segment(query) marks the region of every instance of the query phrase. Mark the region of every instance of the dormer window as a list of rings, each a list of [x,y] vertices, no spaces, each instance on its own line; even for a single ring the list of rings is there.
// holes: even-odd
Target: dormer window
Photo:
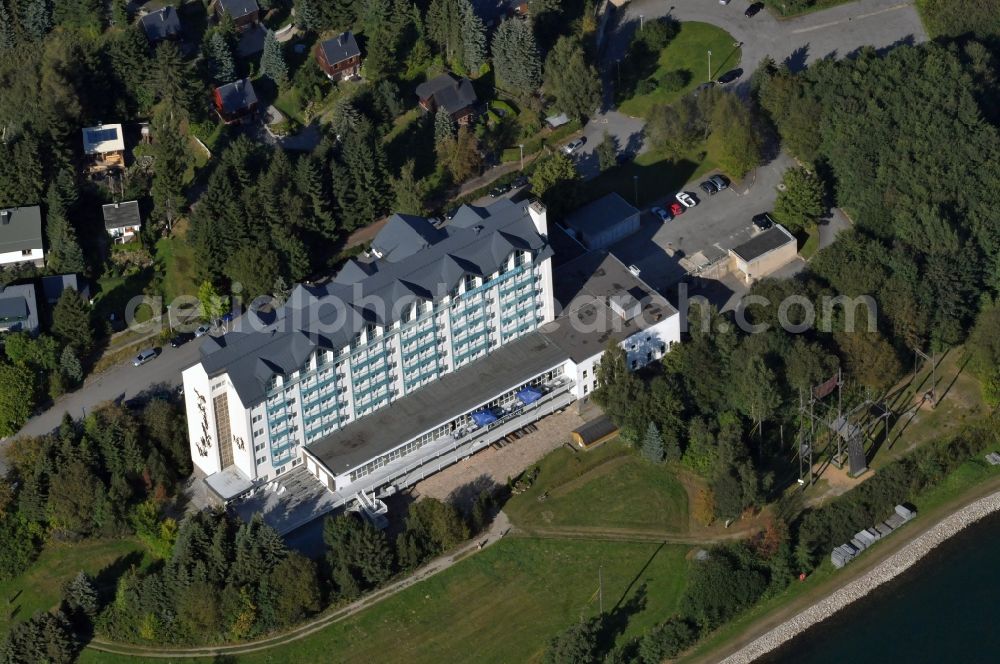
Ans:
[[[467,292],[474,290],[477,286],[477,277],[473,275],[468,274],[463,278],[464,286],[464,291]]]

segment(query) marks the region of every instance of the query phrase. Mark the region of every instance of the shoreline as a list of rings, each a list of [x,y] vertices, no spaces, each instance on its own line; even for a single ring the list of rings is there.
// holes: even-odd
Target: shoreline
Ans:
[[[722,664],[748,664],[782,646],[810,628],[820,623],[908,570],[938,546],[963,530],[1000,510],[1000,490],[971,503],[948,515],[904,545],[897,551],[868,571],[755,639],[722,660]]]

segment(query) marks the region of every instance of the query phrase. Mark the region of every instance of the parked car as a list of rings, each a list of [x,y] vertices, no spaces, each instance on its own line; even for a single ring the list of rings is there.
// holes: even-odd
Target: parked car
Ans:
[[[170,343],[171,347],[175,348],[179,347],[183,345],[194,338],[193,334],[185,332],[177,334],[170,339]]]
[[[670,212],[675,218],[680,215],[684,213],[686,209],[681,203],[677,202],[670,203]]]
[[[730,1],[731,0],[719,0],[719,3],[722,5],[728,5]]]
[[[207,334],[210,330],[209,326],[203,324],[197,328],[194,332],[194,337],[199,338]]]
[[[529,185],[529,180],[527,176],[522,175],[514,179],[511,184],[511,188],[520,188]]]
[[[570,155],[572,154],[582,147],[586,142],[586,137],[580,137],[580,138],[570,142],[565,145],[562,149],[565,154]]]
[[[693,207],[697,205],[697,201],[689,194],[683,191],[677,193],[675,197],[677,201],[687,208]]]
[[[711,196],[718,192],[719,189],[712,180],[707,180],[702,182],[699,186],[707,195]]]
[[[155,358],[157,354],[155,349],[150,348],[140,351],[139,353],[133,360],[133,366],[138,367],[150,361]]]
[[[767,212],[755,215],[752,219],[753,224],[757,229],[762,231],[774,226],[774,221]]]
[[[761,11],[764,7],[764,4],[761,2],[757,2],[750,5],[745,12],[745,16],[748,18],[751,18]]]
[[[672,217],[664,208],[657,206],[654,207],[652,207],[650,211],[664,222],[669,222]]]
[[[725,176],[721,175],[716,175],[709,178],[709,181],[713,183],[716,187],[718,192],[728,188],[731,183]]]
[[[507,193],[511,188],[510,184],[501,184],[496,186],[490,190],[489,194],[491,198],[496,198],[503,195]]]
[[[740,68],[736,68],[728,71],[720,76],[717,80],[717,84],[724,85],[736,80],[743,75],[743,70]]]

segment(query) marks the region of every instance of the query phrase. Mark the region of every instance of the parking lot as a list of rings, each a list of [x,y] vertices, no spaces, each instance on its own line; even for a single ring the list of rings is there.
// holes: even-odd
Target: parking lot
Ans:
[[[697,186],[704,178],[689,183],[684,189],[699,201],[697,205],[671,221],[663,222],[647,209],[642,212],[640,231],[612,246],[611,251],[625,263],[639,267],[643,280],[662,291],[671,287],[689,273],[719,262],[727,256],[728,250],[748,240],[756,232],[751,222],[754,215],[772,210],[784,170],[794,163],[783,153],[770,163],[759,168],[744,181],[712,196],[707,195]],[[666,208],[673,201],[675,192],[666,193],[656,204]]]

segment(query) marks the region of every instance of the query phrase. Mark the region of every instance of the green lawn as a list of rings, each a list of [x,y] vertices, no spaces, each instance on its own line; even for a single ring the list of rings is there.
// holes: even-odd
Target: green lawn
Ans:
[[[131,299],[142,295],[145,288],[153,278],[153,271],[150,267],[128,276],[117,276],[106,274],[98,279],[98,291],[94,298],[95,302],[94,306],[97,317],[103,321],[108,319],[109,314],[113,313],[120,318],[124,316],[128,304]]]
[[[28,618],[36,612],[54,608],[60,602],[62,586],[82,570],[97,578],[102,592],[113,593],[115,580],[128,567],[122,567],[124,563],[142,564],[144,550],[142,545],[134,539],[117,539],[65,543],[51,542],[44,548],[37,561],[22,575],[12,580],[0,583],[0,594],[7,602],[6,608],[0,615],[0,635],[5,634],[13,623]]]
[[[682,88],[673,92],[658,88],[647,94],[635,96],[621,103],[618,110],[629,115],[647,117],[654,105],[672,103],[708,79],[708,50],[712,51],[711,76],[713,80],[723,73],[738,66],[741,59],[741,48],[734,46],[735,40],[729,33],[713,25],[697,22],[685,22],[674,39],[660,54],[659,65],[652,77],[657,80],[664,74],[671,71],[680,70],[689,73],[689,82]],[[620,65],[623,69],[630,65],[626,58]]]
[[[540,472],[531,489],[512,498],[504,508],[515,524],[526,529],[557,527],[685,532],[688,524],[687,495],[682,485],[667,468],[646,462],[619,440],[614,440],[594,450],[575,453],[563,447],[546,456],[539,464]]]
[[[187,222],[183,220],[176,224],[173,236],[157,240],[155,258],[164,274],[163,283],[164,305],[168,304],[178,296],[185,295],[196,296],[198,285],[195,276],[195,259],[193,249],[186,239]]]
[[[410,664],[453,662],[499,663],[540,661],[549,638],[583,617],[598,614],[598,574],[602,575],[604,608],[619,627],[618,641],[637,636],[675,611],[685,583],[687,547],[642,543],[597,542],[530,539],[511,537],[427,580],[352,617],[285,646],[224,660],[246,664],[336,662],[403,662]],[[79,662],[113,664],[133,662],[135,658],[111,656],[87,650]]]

